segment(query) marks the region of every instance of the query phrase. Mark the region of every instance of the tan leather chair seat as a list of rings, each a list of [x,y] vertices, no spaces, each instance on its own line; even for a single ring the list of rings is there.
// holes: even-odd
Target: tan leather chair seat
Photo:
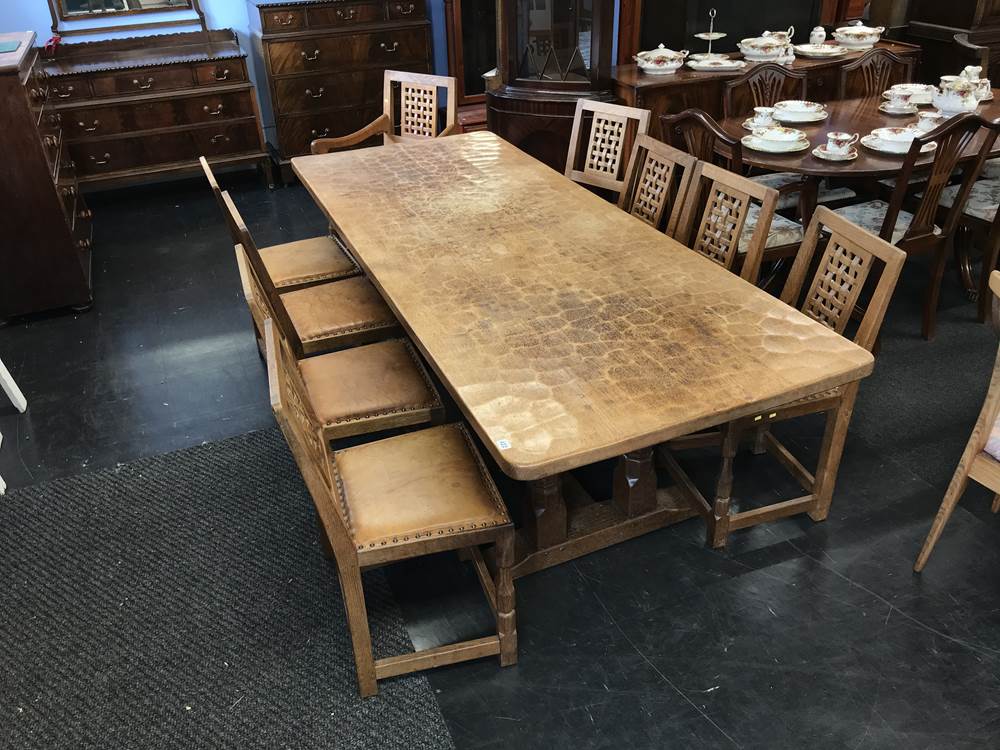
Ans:
[[[309,400],[329,439],[372,430],[425,422],[443,411],[440,399],[417,356],[408,343],[401,340],[389,340],[300,360],[299,367]],[[384,426],[370,423],[387,422]]]
[[[278,290],[283,291],[319,282],[336,280],[358,275],[360,271],[352,259],[346,254],[332,237],[324,236],[262,248],[260,254],[271,279]]]
[[[468,434],[461,424],[448,424],[335,452],[334,460],[337,490],[353,541],[359,549],[406,543],[456,532],[505,524],[510,522],[503,502]]]
[[[398,329],[398,324],[393,314],[371,283],[362,276],[346,279],[288,292],[281,295],[286,310],[307,354],[329,348],[329,344],[337,344],[341,348],[377,340]]]

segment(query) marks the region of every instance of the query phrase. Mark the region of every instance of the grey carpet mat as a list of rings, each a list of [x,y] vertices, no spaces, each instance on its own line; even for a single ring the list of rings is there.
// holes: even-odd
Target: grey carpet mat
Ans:
[[[313,507],[279,431],[268,430],[12,492],[0,500],[0,748],[112,749],[225,748],[453,748],[432,690],[420,675],[384,681],[378,697],[362,701],[357,694],[352,653],[333,564],[320,553]],[[374,571],[364,578],[377,656],[413,650],[382,572]]]

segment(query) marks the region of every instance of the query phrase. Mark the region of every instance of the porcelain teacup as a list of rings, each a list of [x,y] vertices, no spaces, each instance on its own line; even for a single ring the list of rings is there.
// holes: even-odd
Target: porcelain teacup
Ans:
[[[827,135],[828,141],[826,147],[828,153],[836,155],[848,155],[852,146],[859,141],[860,137],[857,133],[852,134],[844,132],[829,132]]]
[[[774,124],[773,113],[774,115],[774,107],[754,107],[754,114],[752,120],[753,127],[766,127]]]
[[[918,114],[917,128],[922,132],[929,132],[939,126],[944,121],[945,116],[939,112],[931,111],[923,111]]]
[[[889,90],[889,105],[891,109],[902,110],[906,109],[910,104],[912,97],[912,93],[908,91],[893,88]]]

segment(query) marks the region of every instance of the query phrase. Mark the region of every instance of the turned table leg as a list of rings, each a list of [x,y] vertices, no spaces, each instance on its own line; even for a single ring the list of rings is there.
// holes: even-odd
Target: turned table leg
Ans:
[[[613,477],[613,502],[630,518],[651,512],[656,509],[656,496],[657,482],[653,458],[653,448],[651,447],[629,453],[619,458]]]
[[[727,423],[721,427],[722,437],[722,458],[720,470],[712,512],[712,519],[708,522],[707,537],[708,544],[714,548],[721,548],[725,546],[729,532],[730,520],[730,510],[733,479],[733,463],[739,446],[740,432],[735,423]]]
[[[566,542],[568,530],[566,506],[562,492],[562,477],[557,475],[530,482],[528,488],[529,511],[525,523],[534,541],[536,551]]]

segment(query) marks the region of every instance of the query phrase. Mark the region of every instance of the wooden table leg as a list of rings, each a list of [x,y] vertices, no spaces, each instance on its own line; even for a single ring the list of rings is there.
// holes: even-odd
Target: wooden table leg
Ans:
[[[568,530],[566,505],[562,492],[562,477],[557,475],[529,482],[528,489],[529,512],[525,521],[534,540],[536,550],[540,550],[566,542]]]
[[[711,520],[707,519],[707,540],[709,545],[714,548],[721,548],[725,546],[729,534],[731,497],[733,481],[733,464],[740,441],[740,431],[735,423],[727,423],[721,427],[722,437],[722,458]]]
[[[828,414],[815,477],[813,510],[808,513],[811,519],[816,522],[824,521],[828,514],[850,422],[860,383],[854,382],[845,386],[843,395],[837,408]]]
[[[614,472],[613,481],[613,499],[617,506],[630,518],[652,512],[656,507],[656,496],[657,482],[653,458],[653,448],[651,447],[628,453],[620,458]]]
[[[819,184],[822,178],[811,176],[807,176],[803,178],[802,185],[799,195],[799,211],[802,228],[806,228],[810,223],[818,202],[818,198]]]

